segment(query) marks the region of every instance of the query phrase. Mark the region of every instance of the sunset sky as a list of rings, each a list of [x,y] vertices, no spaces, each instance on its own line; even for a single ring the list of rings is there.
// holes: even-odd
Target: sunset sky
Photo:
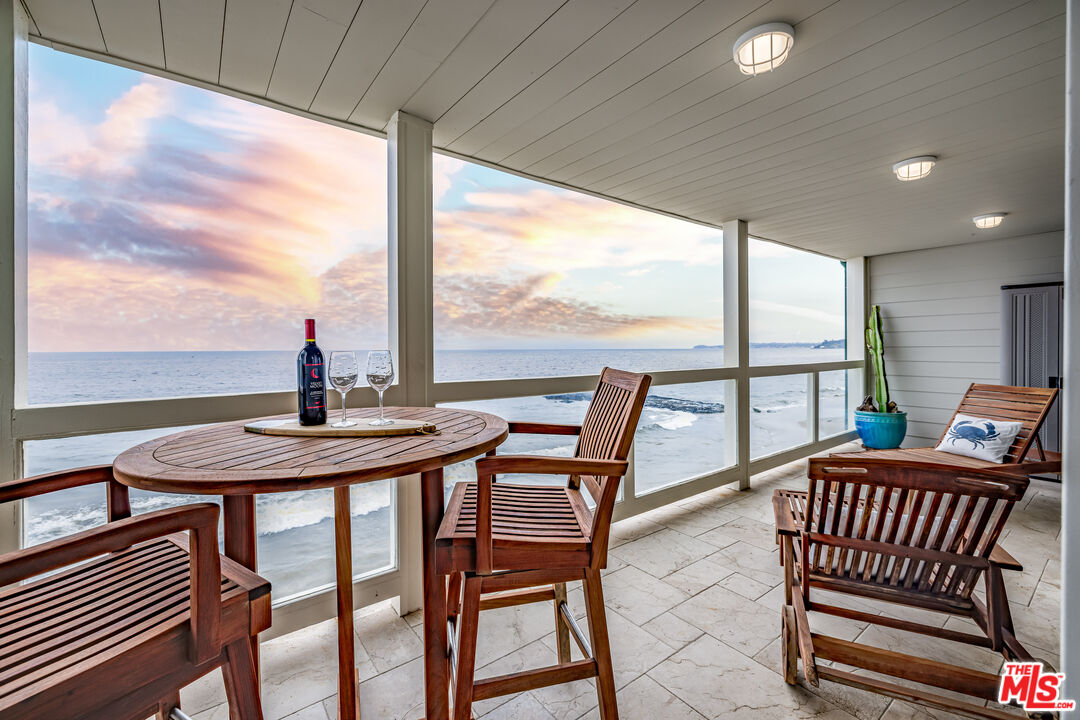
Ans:
[[[292,349],[302,341],[302,318],[317,317],[322,346],[368,348],[386,345],[386,150],[385,141],[147,75],[30,45],[29,343],[31,351]],[[441,348],[683,347],[722,343],[722,234],[717,230],[671,219],[438,155],[435,159],[435,343]],[[843,337],[843,272],[839,262],[756,241],[751,246],[751,335],[753,341],[814,340]]]

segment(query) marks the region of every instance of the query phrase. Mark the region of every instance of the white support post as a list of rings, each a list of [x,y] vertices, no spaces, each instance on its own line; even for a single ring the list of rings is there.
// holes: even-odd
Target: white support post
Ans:
[[[817,443],[819,439],[819,407],[818,400],[819,396],[820,372],[814,371],[807,374],[807,419],[810,442]]]
[[[0,0],[0,95],[0,175],[4,180],[0,194],[0,218],[3,247],[0,251],[0,404],[0,483],[22,475],[20,446],[13,433],[14,406],[25,404],[27,292],[26,236],[27,232],[27,36],[28,20],[21,3],[16,0]],[[0,504],[0,553],[18,549],[21,539],[21,502]]]
[[[389,331],[391,348],[397,352],[400,382],[404,389],[404,402],[410,406],[429,406],[433,381],[433,334],[432,165],[432,123],[398,110],[392,117],[388,126],[388,176],[389,286],[390,292]]]
[[[737,369],[734,386],[725,393],[725,424],[726,440],[736,437],[734,458],[731,454],[731,442],[726,442],[728,463],[737,465],[739,476],[739,489],[744,490],[750,487],[750,458],[749,337],[748,286],[748,223],[738,219],[724,222],[723,310],[724,314],[724,361],[726,366]],[[731,408],[737,411],[731,414]]]
[[[1063,427],[1062,528],[1063,578],[1060,628],[1062,671],[1065,675],[1063,698],[1080,701],[1080,625],[1076,618],[1080,608],[1080,488],[1075,487],[1080,478],[1080,392],[1076,391],[1080,376],[1080,295],[1080,203],[1080,47],[1080,0],[1067,0],[1066,70],[1066,153],[1064,267],[1065,281],[1064,334],[1064,376],[1066,380],[1061,393]]]
[[[846,269],[846,359],[866,361],[866,350],[864,336],[865,325],[868,311],[868,259],[862,256],[850,258],[845,261]],[[863,387],[853,389],[858,398],[849,398],[849,402],[854,399],[854,405],[858,405],[868,390],[869,384],[869,373],[863,372]]]
[[[388,124],[388,194],[389,338],[398,362],[399,384],[403,391],[404,405],[428,406],[432,403],[433,377],[432,123],[398,110]],[[396,609],[402,616],[422,607],[419,477],[410,476],[397,479],[397,553],[400,581]]]

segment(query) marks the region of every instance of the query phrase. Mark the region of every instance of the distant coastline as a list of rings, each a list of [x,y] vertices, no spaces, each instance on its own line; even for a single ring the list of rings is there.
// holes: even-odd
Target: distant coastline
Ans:
[[[844,349],[847,342],[843,339],[834,339],[832,340],[824,340],[820,342],[800,342],[788,341],[766,342],[753,342],[749,343],[750,347],[765,348],[775,348],[798,347],[817,349]],[[700,350],[720,350],[724,348],[724,344],[714,345],[708,345],[700,344],[695,346],[691,349]]]

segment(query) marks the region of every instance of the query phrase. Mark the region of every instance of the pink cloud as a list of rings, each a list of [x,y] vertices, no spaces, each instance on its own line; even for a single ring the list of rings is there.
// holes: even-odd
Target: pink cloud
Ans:
[[[382,141],[222,96],[193,95],[202,92],[147,77],[115,100],[98,123],[64,110],[63,98],[34,97],[31,140],[30,341],[32,350],[267,349],[294,347],[301,318],[316,315],[328,347],[370,347],[386,343],[386,148]],[[641,275],[653,263],[678,259],[688,263],[720,266],[722,250],[715,231],[554,188],[467,192],[468,207],[436,212],[436,323],[441,338],[501,338],[511,345],[515,337],[631,338],[708,331],[715,323],[661,313],[630,313],[597,298],[611,283],[595,283],[593,297],[578,297],[564,289],[568,275],[580,270],[622,268],[627,278]],[[435,199],[445,196],[466,164],[450,158],[435,158]]]
[[[718,231],[581,194],[550,188],[539,188],[523,192],[504,190],[467,193],[468,208],[436,212],[437,272],[486,271],[493,267],[520,267],[540,271],[567,271],[575,269],[632,267],[653,262],[678,260],[691,264],[722,265],[722,249]]]
[[[92,263],[76,258],[49,257],[30,265],[30,334],[33,351],[219,350],[286,349],[299,344],[301,319],[314,316],[320,321],[320,341],[324,347],[367,348],[385,346],[387,329],[385,252],[354,253],[316,279],[323,292],[313,302],[282,289],[278,292],[261,296],[238,294],[210,279],[194,279],[181,283],[123,261],[103,260]]]
[[[503,337],[566,337],[616,338],[642,335],[659,331],[686,330],[705,333],[719,331],[719,326],[702,319],[652,315],[643,316],[623,313],[589,302],[552,296],[551,291],[559,282],[558,276],[538,274],[506,282],[464,274],[440,275],[435,309],[435,323],[440,340],[449,341],[470,336]]]
[[[87,123],[47,100],[35,102],[37,121],[31,136],[30,343],[33,350],[269,348],[295,346],[297,325],[306,315],[323,315],[352,347],[386,344],[385,146],[381,141],[227,98],[212,98],[211,110],[194,112],[157,80],[139,83],[115,101],[100,124]],[[213,149],[206,149],[199,133],[216,132]],[[157,124],[168,120],[170,133]]]
[[[53,165],[56,170],[73,174],[98,175],[118,174],[125,175],[132,173],[131,160],[145,150],[152,122],[170,112],[174,96],[166,81],[148,77],[118,98],[107,110],[105,119],[100,124],[88,126],[63,113],[52,100],[34,100],[29,107],[31,140],[29,155],[30,163],[38,165]]]

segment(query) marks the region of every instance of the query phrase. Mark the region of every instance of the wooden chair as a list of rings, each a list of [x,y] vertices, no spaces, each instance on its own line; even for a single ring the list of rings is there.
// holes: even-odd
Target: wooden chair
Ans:
[[[96,466],[0,484],[0,503],[102,482],[108,488],[107,525],[0,556],[0,716],[7,720],[78,719],[142,720],[156,713],[161,720],[179,707],[179,688],[221,666],[233,719],[262,720],[253,644],[259,632],[270,626],[270,583],[218,553],[218,506],[207,503],[187,505],[131,517],[127,488],[114,480],[111,466]],[[36,577],[64,567],[63,572]]]
[[[450,575],[448,602],[451,674],[454,682],[454,719],[468,720],[473,701],[596,676],[601,719],[616,720],[618,715],[600,572],[606,566],[609,530],[620,478],[625,474],[630,447],[651,380],[650,376],[604,368],[582,426],[510,423],[510,432],[579,436],[574,458],[518,455],[490,456],[477,462],[477,482],[456,484],[437,536],[437,572]],[[553,602],[557,637],[558,664],[535,670],[473,680],[479,611],[542,601]],[[589,628],[587,640],[566,604],[566,582],[582,580]],[[496,474],[535,473],[569,476],[566,487],[495,483]],[[571,634],[586,659],[572,661],[570,649]],[[591,511],[581,488],[585,487],[595,504]]]
[[[1015,636],[1001,570],[1023,568],[996,543],[1014,504],[1021,499],[1028,485],[1027,477],[974,470],[961,470],[930,464],[917,467],[889,459],[811,458],[807,494],[774,493],[775,523],[781,542],[785,581],[785,604],[782,609],[782,652],[785,681],[795,684],[798,660],[810,685],[828,680],[971,717],[1005,720],[1017,715],[981,702],[998,698],[999,675],[814,633],[807,613],[812,611],[999,651],[1010,661],[1034,661]],[[969,618],[982,631],[977,634],[821,603],[814,599],[815,588]],[[978,698],[975,703],[932,692],[921,686],[946,689]],[[858,674],[838,667],[817,665],[823,659],[880,675]],[[981,579],[986,587],[981,600],[974,592]],[[878,679],[883,674],[901,682]]]
[[[969,387],[938,441],[943,440],[958,413],[993,420],[1021,422],[1023,426],[1000,464],[960,455],[938,451],[933,448],[904,448],[881,450],[867,450],[855,453],[837,453],[832,457],[847,458],[872,458],[948,465],[955,468],[990,469],[1013,473],[1018,472],[1026,474],[1057,473],[1061,472],[1061,454],[1043,450],[1038,434],[1058,393],[1058,389],[979,384],[973,383]],[[1028,456],[1034,447],[1035,456]]]

